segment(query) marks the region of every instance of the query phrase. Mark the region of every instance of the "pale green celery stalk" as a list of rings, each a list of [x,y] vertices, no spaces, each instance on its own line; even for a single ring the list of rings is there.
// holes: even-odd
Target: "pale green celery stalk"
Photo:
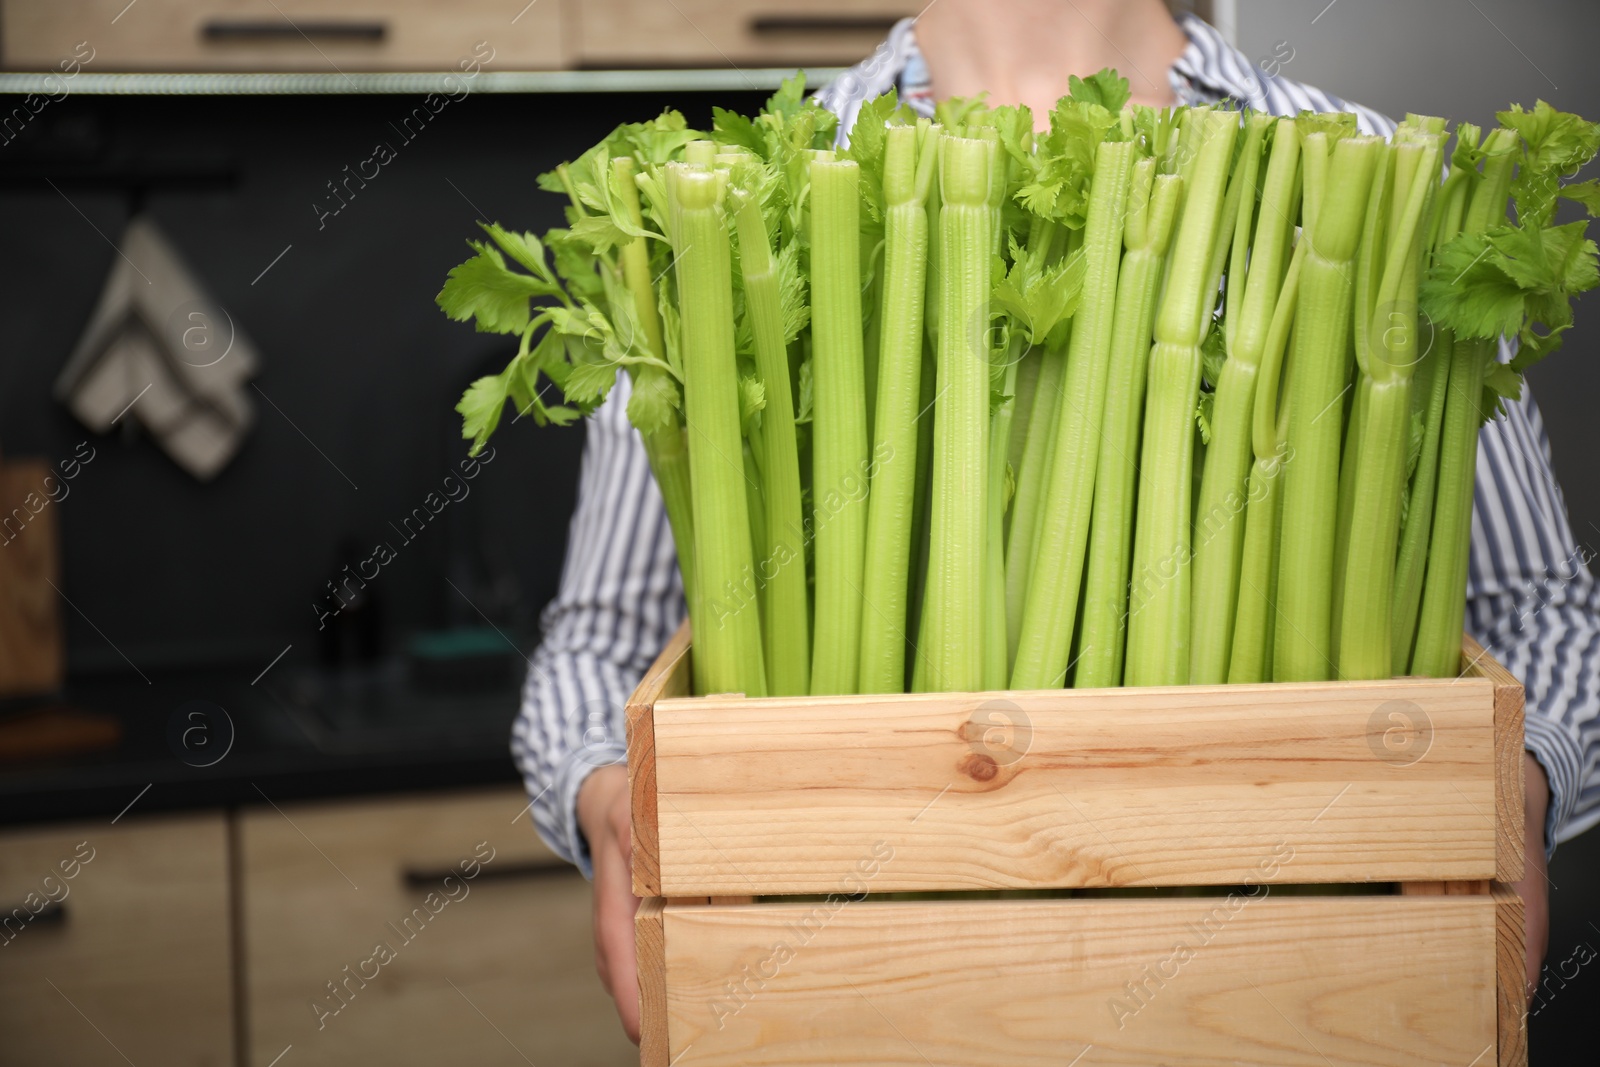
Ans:
[[[739,190],[732,195],[739,243],[746,316],[751,328],[757,370],[766,391],[760,429],[763,513],[759,525],[752,519],[752,528],[760,530],[756,558],[761,588],[762,634],[770,694],[778,696],[805,695],[810,689],[810,635],[800,471],[787,350],[784,341],[779,281],[760,204],[755,195]]]
[[[924,306],[924,318],[928,344],[936,354],[937,348],[940,310],[939,306],[941,247],[940,219],[942,207],[942,196],[939,165],[936,159],[942,151],[946,132],[941,126],[936,134],[930,134],[924,149],[936,155],[935,176],[926,198],[926,209],[928,221],[928,249]]]
[[[1299,131],[1292,117],[1276,120],[1258,220],[1251,241],[1251,215],[1242,205],[1238,213],[1227,287],[1228,312],[1224,319],[1226,360],[1216,382],[1211,420],[1211,441],[1206,453],[1194,533],[1193,592],[1190,631],[1190,682],[1215,685],[1228,679],[1247,517],[1247,488],[1252,465],[1252,419],[1260,364],[1282,281],[1286,232],[1291,230],[1300,154]],[[1246,144],[1242,179],[1247,187],[1254,187],[1259,153]]]
[[[1016,401],[1012,416],[1006,460],[1014,484],[1020,473],[1029,427],[1038,393],[1038,384],[1042,367],[1042,347],[1030,347],[1019,361],[1015,383]],[[1008,539],[1014,513],[1015,485],[1011,504],[1006,510],[1005,529]]]
[[[1436,327],[1432,337],[1432,346],[1418,369],[1425,400],[1423,408],[1424,440],[1412,482],[1397,555],[1392,628],[1392,661],[1397,672],[1408,670],[1415,641],[1439,469],[1439,454],[1454,342],[1453,332]],[[1431,243],[1435,249],[1455,236],[1460,230],[1467,191],[1463,181],[1464,171],[1454,169],[1437,196]],[[1470,133],[1458,131],[1458,136],[1470,136],[1474,145],[1479,138],[1475,128]]]
[[[694,654],[705,693],[740,692],[753,697],[767,693],[758,612],[753,604],[755,583],[744,467],[734,336],[730,242],[722,207],[724,178],[686,164],[667,168],[669,194],[679,245],[675,250],[677,288],[680,305],[685,417],[690,436],[691,491],[695,518],[694,568],[701,599]]]
[[[859,169],[855,161],[814,158],[810,164],[812,333],[813,341],[813,500],[816,574],[811,692],[817,696],[856,693],[861,649],[862,589],[867,519],[868,440],[866,425],[860,254],[860,212]]]
[[[1006,577],[1007,566],[1006,547],[1010,507],[1006,497],[1008,484],[1014,483],[1013,452],[1019,457],[1024,441],[1015,428],[1020,413],[1024,426],[1031,411],[1038,375],[1038,359],[1026,358],[1032,347],[1018,323],[1013,327],[1000,376],[1000,395],[1004,398],[992,411],[989,444],[984,593],[984,689],[1004,689],[1010,676],[1011,661],[1008,625]],[[1034,215],[1024,253],[1034,270],[1042,269],[1048,258],[1058,224]],[[998,225],[1001,215],[991,189],[992,216]]]
[[[943,134],[940,165],[941,190],[939,295],[938,400],[935,406],[929,563],[922,626],[917,649],[919,685],[930,691],[977,691],[982,685],[982,590],[985,522],[984,499],[989,407],[988,311],[991,286],[992,219],[988,202],[994,142]]]
[[[1014,333],[1009,340],[1001,387],[1002,400],[990,415],[987,467],[984,576],[983,583],[983,689],[988,690],[1005,689],[1009,676],[1009,662],[1006,623],[1005,583],[1005,530],[1007,465],[1013,417],[1016,410],[1018,371],[1024,340],[1020,333]]]
[[[986,461],[985,526],[982,590],[982,689],[989,690],[1004,689],[1009,674],[1005,610],[1004,528],[1006,504],[1006,458],[1009,453],[1011,425],[1016,406],[1017,361],[1021,358],[1021,337],[1012,336],[1002,357],[1006,360],[998,376],[1001,401],[991,407]],[[1003,209],[1008,188],[1009,156],[1001,149],[998,129],[982,126],[974,135],[995,145],[991,155],[988,201],[993,254],[1002,257],[1006,251],[1006,235],[1003,223]],[[1035,238],[1046,232],[1045,220],[1035,218],[1031,229]],[[1036,243],[1030,240],[1027,254],[1036,255]]]
[[[1371,320],[1363,377],[1367,393],[1345,572],[1337,661],[1341,679],[1377,679],[1392,676],[1392,607],[1401,506],[1405,491],[1412,408],[1412,380],[1418,359],[1417,294],[1426,222],[1437,185],[1441,137],[1418,134],[1394,147],[1396,190],[1386,260]]]
[[[1093,499],[1080,647],[1074,678],[1074,687],[1108,687],[1122,684],[1141,416],[1159,287],[1183,185],[1180,176],[1154,174],[1159,162],[1151,157],[1135,163],[1129,201],[1104,410],[1102,437]]]
[[[1214,298],[1210,262],[1222,216],[1238,120],[1232,112],[1208,113],[1185,191],[1185,204],[1168,263],[1165,290],[1159,302],[1147,375],[1147,397],[1141,443],[1124,680],[1127,685],[1183,684],[1188,681],[1193,477],[1194,419],[1201,373],[1201,345],[1211,314]]]
[[[1132,142],[1103,142],[1098,146],[1085,228],[1085,279],[1071,334],[1052,455],[1043,484],[1044,502],[1038,522],[1011,687],[1036,690],[1063,686],[1069,665],[1072,637],[1083,574],[1100,446],[1125,218],[1136,147]]]
[[[1330,620],[1330,656],[1337,669],[1342,628],[1341,624],[1349,540],[1359,488],[1357,480],[1372,385],[1364,372],[1370,361],[1371,336],[1388,245],[1388,234],[1392,194],[1396,176],[1396,155],[1393,144],[1385,144],[1372,180],[1356,260],[1349,351],[1353,363],[1347,357],[1347,374],[1354,372],[1345,387],[1351,402],[1340,407],[1347,412],[1340,451],[1338,496],[1333,557]]]
[[[1053,334],[1037,355],[1039,369],[1035,385],[1036,394],[1030,415],[1020,463],[1015,476],[1016,483],[1005,558],[1005,582],[1008,649],[1008,660],[1014,665],[1034,558],[1034,546],[1044,505],[1044,489],[1054,447],[1072,325],[1070,321],[1061,327],[1062,335],[1057,337]]]
[[[687,164],[710,168],[715,166],[718,153],[717,147],[714,141],[701,139],[686,142],[684,152],[684,160]]]
[[[1438,677],[1457,675],[1460,668],[1478,434],[1485,417],[1482,397],[1484,376],[1498,349],[1497,340],[1456,340],[1453,347],[1440,445],[1437,495],[1411,674]],[[1483,177],[1472,190],[1462,227],[1464,233],[1478,233],[1504,222],[1512,172],[1517,156],[1515,132],[1497,128],[1485,138]]]
[[[922,632],[930,553],[929,533],[932,519],[932,475],[935,420],[932,416],[938,388],[936,348],[932,342],[925,339],[922,352],[919,416],[917,423],[917,459],[913,508],[911,561],[909,573],[908,608],[906,617],[908,669],[906,681],[907,691],[921,691],[919,675],[925,674],[925,659],[914,654]],[[931,313],[931,305],[925,304],[925,317]]]
[[[1247,485],[1246,526],[1241,560],[1239,588],[1227,682],[1232,683],[1268,682],[1271,662],[1283,470],[1293,455],[1286,450],[1288,404],[1279,402],[1284,356],[1298,302],[1299,279],[1307,244],[1297,245],[1281,287],[1262,348],[1252,415],[1251,438],[1254,457]]]
[[[1008,664],[1014,664],[1034,558],[1034,546],[1044,505],[1044,486],[1052,461],[1057,434],[1057,425],[1073,321],[1069,319],[1053,330],[1036,356],[1039,366],[1034,388],[1035,395],[1015,471],[1015,486],[1005,556],[1005,585],[1008,652]],[[1082,245],[1084,230],[1057,226],[1048,256],[1073,254]]]
[[[693,593],[693,527],[688,450],[685,429],[676,417],[670,426],[642,436],[648,460],[662,495],[677,553],[687,601]],[[617,246],[624,283],[633,298],[635,316],[643,335],[641,339],[649,354],[664,361],[666,354],[658,303],[649,265],[649,254],[644,237],[632,237]],[[633,160],[624,156],[611,161],[617,198],[632,225],[642,228],[643,222]]]
[[[877,410],[874,422],[873,472],[869,492],[862,613],[859,693],[896,693],[905,690],[908,614],[922,381],[923,311],[927,267],[928,221],[925,204],[938,158],[929,139],[940,135],[937,127],[894,126],[888,129],[884,160],[885,233]]]
[[[1332,594],[1330,610],[1330,655],[1334,665],[1338,665],[1344,590],[1350,535],[1358,492],[1357,481],[1360,450],[1364,437],[1371,383],[1358,371],[1345,385],[1350,401],[1341,444],[1337,506],[1335,514],[1334,548],[1332,560]],[[1369,324],[1352,322],[1352,331],[1367,329]]]
[[[1293,337],[1288,443],[1294,454],[1284,473],[1273,652],[1274,681],[1327,680],[1335,668],[1331,656],[1332,571],[1338,491],[1342,419],[1341,402],[1346,380],[1354,285],[1354,264],[1373,175],[1385,144],[1379,137],[1348,137],[1338,140],[1329,154],[1325,146],[1326,133],[1306,137],[1306,198],[1312,209]]]
[[[749,435],[743,439],[742,454],[747,505],[751,535],[752,558],[757,566],[762,562],[767,542],[765,492],[761,461]],[[763,628],[763,643],[765,659],[765,620],[767,616],[767,590],[765,584],[760,580],[758,571],[756,586],[756,597]],[[770,675],[768,681],[768,692],[772,693]]]

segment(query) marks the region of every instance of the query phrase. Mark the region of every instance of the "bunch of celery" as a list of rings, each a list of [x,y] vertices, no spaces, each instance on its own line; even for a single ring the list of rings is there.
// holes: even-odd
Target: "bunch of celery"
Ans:
[[[833,119],[791,81],[752,119],[717,109],[710,131],[693,131],[676,112],[624,127],[539,182],[567,199],[568,225],[539,238],[492,226],[438,296],[449,316],[520,340],[504,373],[474,383],[458,406],[476,451],[496,428],[507,400],[540,423],[566,423],[597,408],[623,372],[631,380],[627,414],[643,440],[675,536],[693,628],[696,691],[778,695],[1239,682],[1455,673],[1459,655],[1478,428],[1571,324],[1570,297],[1600,281],[1586,220],[1556,225],[1558,196],[1600,207],[1596,183],[1563,183],[1600,150],[1600,128],[1546,106],[1506,111],[1489,134],[1461,125],[1451,152],[1443,120],[1410,116],[1391,140],[1359,135],[1349,114],[1279,118],[1216,107],[1153,109],[1128,105],[1127,82],[1109,70],[1079,81],[1046,117],[973,99],[941,103],[935,121],[914,118],[891,94],[863,106],[844,148]],[[1495,358],[1501,336],[1519,343],[1510,363]]]

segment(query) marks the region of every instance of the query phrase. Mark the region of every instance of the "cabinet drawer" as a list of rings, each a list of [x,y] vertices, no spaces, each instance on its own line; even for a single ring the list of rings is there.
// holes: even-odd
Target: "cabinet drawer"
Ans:
[[[93,54],[85,67],[96,70],[453,70],[475,61],[488,69],[553,69],[564,65],[560,0],[537,0],[518,15],[518,5],[498,0],[458,0],[447,4],[424,0],[143,0],[53,0],[49,3],[9,1],[2,6],[4,63],[8,69],[55,69],[64,58]]]
[[[540,844],[523,810],[528,798],[518,789],[349,803],[293,805],[244,813],[240,821],[250,1066],[266,1067],[292,1043],[297,1067],[377,1062],[395,1067],[453,1062],[520,1062],[508,1040],[532,1063],[598,1067],[630,1067],[638,1061],[594,972],[588,883]]]
[[[104,821],[8,831],[0,835],[0,919],[0,1061],[23,1064],[161,1063],[186,1067],[223,1067],[234,1062],[226,816],[217,814]],[[59,900],[59,909],[41,907],[46,899]]]
[[[899,18],[915,14],[917,6],[890,0],[609,0],[568,0],[568,10],[576,22],[577,61],[587,67],[624,66],[725,67],[729,65],[849,65],[868,57]]]

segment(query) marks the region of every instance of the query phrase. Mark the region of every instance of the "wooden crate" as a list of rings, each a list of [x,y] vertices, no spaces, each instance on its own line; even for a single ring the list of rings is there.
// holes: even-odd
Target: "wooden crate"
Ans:
[[[688,634],[680,632],[635,693],[627,709],[639,957],[643,1067],[834,1063],[1123,1065],[1508,1065],[1525,1063],[1522,904],[1507,886],[1523,874],[1522,687],[1469,639],[1458,679],[823,698],[689,697]],[[1078,889],[1038,899],[881,900],[883,892]],[[1145,896],[1095,894],[1109,887],[1151,887]],[[1346,882],[1351,893],[1287,887]]]

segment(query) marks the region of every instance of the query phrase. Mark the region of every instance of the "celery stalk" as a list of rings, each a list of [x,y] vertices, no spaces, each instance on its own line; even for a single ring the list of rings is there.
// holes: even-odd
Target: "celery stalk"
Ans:
[[[816,571],[811,692],[818,695],[854,693],[859,679],[862,585],[867,517],[868,440],[866,426],[860,255],[860,196],[858,163],[821,156],[810,161],[811,283],[814,391],[813,436],[813,497]]]
[[[896,125],[887,131],[883,186],[886,208],[879,369],[873,452],[876,462],[870,484],[861,629],[860,693],[893,693],[905,690],[906,632],[922,381],[923,313],[927,263],[928,223],[925,202],[938,158],[931,139],[940,135],[938,130]]]
[[[1354,286],[1353,268],[1374,171],[1385,143],[1379,138],[1345,137],[1327,151],[1324,132],[1306,136],[1306,197],[1311,210],[1293,339],[1288,445],[1294,454],[1284,473],[1272,678],[1283,681],[1326,680],[1335,669],[1331,659],[1332,574],[1335,530],[1329,520],[1337,511],[1341,428],[1340,406],[1345,390]]]
[[[1436,326],[1430,350],[1417,370],[1422,380],[1424,432],[1423,446],[1412,481],[1397,555],[1392,626],[1392,662],[1397,673],[1409,670],[1416,636],[1430,536],[1432,530],[1445,407],[1453,358],[1454,336],[1450,330]],[[1428,239],[1435,250],[1459,233],[1466,202],[1468,172],[1455,166],[1437,196]],[[1464,125],[1458,129],[1458,137],[1476,146],[1480,136],[1476,127]]]
[[[942,139],[940,166],[941,206],[939,252],[938,401],[935,408],[929,567],[917,657],[921,687],[937,691],[974,691],[982,686],[982,647],[981,634],[985,499],[989,402],[988,318],[993,220],[988,200],[994,142],[945,134]]]
[[[1084,569],[1106,391],[1124,226],[1136,147],[1130,142],[1106,142],[1098,145],[1084,238],[1085,279],[1071,334],[1052,455],[1043,484],[1044,501],[1038,522],[1012,680],[1013,689],[1054,688],[1064,684]]]
[[[1282,493],[1282,471],[1292,456],[1286,448],[1288,406],[1279,402],[1285,352],[1298,301],[1299,278],[1307,244],[1297,245],[1282,284],[1264,341],[1252,413],[1251,441],[1254,458],[1247,485],[1246,524],[1228,678],[1229,683],[1268,682],[1272,655],[1273,620]]]
[[[1479,430],[1486,417],[1482,409],[1484,377],[1498,350],[1495,340],[1456,340],[1453,347],[1441,437],[1435,508],[1416,642],[1409,673],[1437,677],[1456,675],[1459,671]],[[1515,133],[1499,128],[1485,138],[1483,176],[1472,190],[1462,227],[1464,233],[1477,233],[1504,222],[1513,166],[1517,158]]]
[[[1057,420],[1065,378],[1066,356],[1072,325],[1070,320],[1063,329],[1063,337],[1059,342],[1053,337],[1035,356],[1039,364],[1035,385],[1035,395],[1026,430],[1021,459],[1015,474],[1016,485],[1006,549],[1005,584],[1008,645],[1008,662],[1014,663],[1034,557],[1034,546],[1043,507],[1044,486],[1056,437]]]
[[[1075,687],[1119,686],[1122,678],[1132,549],[1132,531],[1138,475],[1137,458],[1145,385],[1159,287],[1183,182],[1177,175],[1154,175],[1158,160],[1144,159],[1135,164],[1125,233],[1103,423],[1103,443],[1099,457],[1092,510],[1080,651],[1074,678]]]
[[[1250,215],[1240,208],[1227,289],[1229,313],[1225,319],[1226,357],[1215,391],[1210,446],[1206,453],[1195,533],[1189,681],[1199,684],[1222,683],[1229,673],[1243,547],[1247,523],[1248,480],[1253,467],[1252,426],[1260,364],[1283,277],[1286,233],[1292,230],[1299,167],[1300,136],[1293,118],[1277,119],[1258,221],[1250,241]],[[1245,146],[1246,181],[1253,185],[1255,153]]]
[[[689,165],[674,164],[667,171],[675,233],[681,244],[674,249],[681,322],[685,420],[690,434],[691,493],[695,518],[694,566],[702,613],[695,639],[695,657],[705,692],[741,692],[751,696],[765,695],[766,683],[758,613],[748,607],[754,576],[748,507],[745,493],[732,304],[731,247],[722,206],[724,177]]]
[[[693,590],[693,527],[687,440],[681,423],[642,436],[648,460],[662,496],[677,552],[687,599]],[[665,360],[666,352],[657,297],[651,277],[648,250],[643,237],[632,237],[618,245],[619,262],[626,287],[633,298],[635,315],[643,334],[641,340],[650,355]],[[615,191],[630,224],[642,229],[643,219],[635,176],[634,160],[626,156],[612,160]]]
[[[1124,680],[1127,685],[1185,684],[1189,674],[1192,459],[1195,436],[1194,421],[1201,371],[1201,342],[1208,327],[1215,295],[1209,270],[1224,210],[1228,174],[1238,130],[1238,116],[1228,112],[1208,112],[1194,137],[1195,156],[1186,181],[1185,202],[1169,262],[1165,290],[1158,309],[1149,364],[1145,420],[1142,435]]]
[[[800,471],[778,279],[760,203],[754,195],[738,190],[733,197],[745,299],[745,314],[750,324],[758,373],[765,387],[765,404],[761,414],[762,501],[764,510],[760,523],[751,522],[761,533],[756,558],[761,585],[762,637],[771,694],[781,696],[807,694],[810,686],[810,643]]]
[[[1337,652],[1338,675],[1346,679],[1389,678],[1392,670],[1392,608],[1396,550],[1410,436],[1412,378],[1417,360],[1417,291],[1425,224],[1436,186],[1441,140],[1435,135],[1419,135],[1394,147],[1396,202],[1402,206],[1392,213],[1394,225],[1387,241],[1387,259],[1372,311],[1367,342],[1357,350],[1366,353],[1366,364],[1361,368],[1366,397],[1357,455],[1356,486],[1349,529]]]

